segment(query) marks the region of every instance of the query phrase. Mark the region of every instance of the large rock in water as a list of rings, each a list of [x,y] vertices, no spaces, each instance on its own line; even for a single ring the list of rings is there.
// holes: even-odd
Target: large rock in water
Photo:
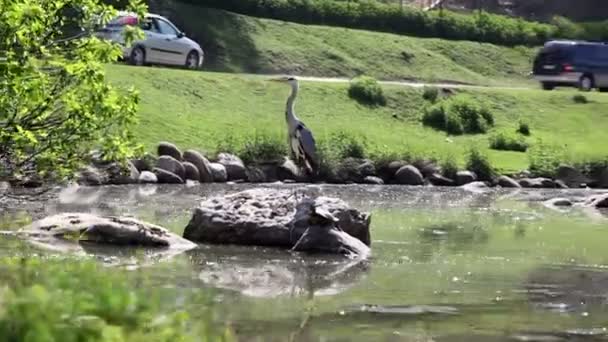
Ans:
[[[186,150],[183,154],[183,159],[195,165],[198,169],[199,177],[200,177],[199,181],[203,183],[210,183],[214,181],[212,172],[211,170],[210,163],[200,152],[193,150]]]
[[[370,215],[351,208],[343,200],[326,197],[306,197],[297,191],[273,189],[253,189],[224,196],[211,198],[203,202],[195,210],[192,218],[184,232],[184,238],[193,241],[218,244],[255,245],[291,248],[303,251],[317,251],[333,253],[353,254],[365,256],[369,254],[369,246],[371,242],[369,227],[371,219]]]
[[[395,175],[395,179],[398,184],[409,185],[424,185],[424,179],[420,171],[415,167],[411,165],[407,165],[402,167],[397,171]]]
[[[195,248],[195,244],[161,227],[132,218],[108,216],[100,216],[82,213],[64,213],[44,218],[34,222],[18,231],[18,234],[43,247],[63,251],[74,250],[79,244],[86,243],[120,246],[134,246],[170,249],[183,251]]]
[[[185,179],[186,173],[185,169],[182,163],[176,159],[170,156],[165,155],[158,158],[157,162],[156,167],[157,168],[167,171],[174,174],[178,176],[182,179]]]
[[[182,154],[178,147],[175,145],[171,143],[167,142],[160,142],[157,148],[157,152],[158,156],[170,156],[179,161],[183,160],[182,159]]]
[[[571,166],[563,165],[558,168],[557,172],[556,179],[561,181],[569,187],[572,188],[580,188],[586,186],[591,181],[579,171]]]
[[[242,160],[237,156],[232,154],[226,153],[219,153],[218,156],[218,163],[223,165],[226,169],[227,175],[229,181],[240,180],[246,180],[247,176],[246,169]]]

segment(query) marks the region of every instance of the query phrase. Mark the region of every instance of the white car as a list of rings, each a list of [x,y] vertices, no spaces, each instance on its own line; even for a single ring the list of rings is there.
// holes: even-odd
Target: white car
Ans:
[[[172,23],[167,19],[157,14],[148,14],[140,23],[135,15],[122,12],[102,29],[97,31],[96,35],[101,38],[110,40],[120,44],[124,43],[123,31],[126,25],[138,25],[144,32],[145,38],[136,41],[129,47],[123,47],[123,54],[125,59],[134,65],[156,64],[182,66],[192,69],[200,68],[204,60],[204,53],[199,44],[190,39]]]

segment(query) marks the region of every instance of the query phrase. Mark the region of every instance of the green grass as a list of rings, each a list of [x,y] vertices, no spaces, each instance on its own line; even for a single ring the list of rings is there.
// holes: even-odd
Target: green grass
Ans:
[[[423,109],[430,102],[423,100],[423,89],[394,86],[383,86],[387,106],[371,107],[359,104],[348,96],[348,83],[302,82],[296,110],[301,119],[310,127],[318,140],[327,140],[334,134],[345,132],[350,135],[364,137],[369,154],[406,154],[441,159],[455,158],[459,165],[464,165],[466,153],[474,146],[488,156],[493,166],[504,172],[519,171],[528,167],[529,153],[489,150],[488,138],[497,131],[516,131],[521,121],[528,123],[532,133],[528,140],[533,150],[536,143],[551,146],[561,150],[563,157],[578,161],[606,156],[605,140],[608,129],[608,96],[598,93],[588,93],[589,104],[577,104],[572,101],[575,90],[558,91],[489,89],[459,91],[484,104],[493,112],[495,126],[485,134],[449,136],[442,132],[422,125],[421,120]],[[286,86],[264,81],[262,77],[154,68],[144,68],[117,65],[108,67],[108,77],[113,83],[126,86],[134,86],[141,92],[140,122],[135,134],[150,152],[161,139],[171,141],[183,148],[197,148],[212,154],[220,142],[230,138],[237,144],[241,144],[258,134],[275,136],[280,141],[286,141],[285,135],[284,106],[289,90]]]
[[[170,6],[171,11],[180,15],[171,18],[193,38],[201,43],[206,53],[205,69],[213,71],[259,73],[289,73],[312,76],[339,76],[352,77],[363,74],[384,80],[407,80],[446,81],[477,84],[525,84],[531,82],[525,77],[530,70],[535,49],[522,47],[510,48],[484,43],[417,38],[391,34],[341,28],[296,24],[274,20],[262,19],[174,2]]]

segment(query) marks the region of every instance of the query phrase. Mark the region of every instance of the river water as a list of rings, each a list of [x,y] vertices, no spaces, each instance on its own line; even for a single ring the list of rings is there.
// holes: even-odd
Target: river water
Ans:
[[[200,305],[193,293],[208,293],[215,306],[218,320],[229,323],[240,341],[564,341],[608,340],[608,217],[601,213],[575,207],[559,211],[543,206],[543,200],[556,197],[581,198],[591,193],[583,191],[567,190],[529,191],[525,190],[473,192],[452,188],[354,186],[320,186],[324,195],[340,197],[356,208],[372,213],[372,258],[366,261],[345,260],[338,257],[301,255],[265,248],[225,246],[201,246],[194,251],[170,257],[166,255],[132,269],[153,279],[156,286],[167,289],[168,296],[195,317]],[[61,189],[37,199],[6,203],[0,215],[0,229],[15,229],[31,220],[55,213],[72,211],[134,216],[166,227],[181,235],[195,206],[205,197],[242,190],[253,185],[212,185],[189,186],[133,186]],[[103,250],[86,248],[86,252],[111,265],[137,265],[133,251]],[[0,255],[11,255],[41,252],[5,236],[0,241]]]

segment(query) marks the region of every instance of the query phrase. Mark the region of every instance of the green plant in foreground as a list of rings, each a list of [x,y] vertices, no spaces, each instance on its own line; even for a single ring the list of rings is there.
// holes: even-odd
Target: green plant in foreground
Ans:
[[[125,274],[111,270],[90,261],[67,260],[2,258],[0,262],[0,282],[4,285],[1,291],[2,305],[0,312],[0,336],[7,341],[145,341],[192,341],[199,340],[230,341],[230,334],[222,329],[213,329],[210,310],[203,319],[198,317],[194,326],[186,313],[175,308],[162,308],[158,291],[141,286],[136,287],[128,282]]]
[[[467,96],[463,95],[459,95],[437,103],[425,109],[422,119],[423,124],[448,133],[453,135],[485,133],[489,127],[494,126],[494,118],[492,113],[484,106]]]
[[[102,4],[97,0],[34,0],[24,1],[0,0],[0,163],[3,167],[4,176],[40,175],[61,178],[68,176],[83,162],[83,157],[93,148],[100,148],[107,159],[125,161],[137,148],[130,129],[136,122],[138,95],[134,90],[118,90],[105,81],[104,64],[114,62],[123,54],[120,45],[100,40],[90,34],[97,26],[110,20],[117,12],[111,7]],[[129,0],[127,9],[142,16],[147,8],[138,0]],[[141,33],[136,27],[126,31],[125,41],[128,45]]]
[[[361,76],[352,80],[349,87],[348,93],[350,97],[356,100],[361,103],[369,105],[378,105],[382,106],[386,105],[387,101],[382,88],[376,79],[366,76]]]
[[[454,157],[450,155],[440,164],[441,168],[443,176],[444,176],[451,179],[455,179],[458,171],[458,166]]]

